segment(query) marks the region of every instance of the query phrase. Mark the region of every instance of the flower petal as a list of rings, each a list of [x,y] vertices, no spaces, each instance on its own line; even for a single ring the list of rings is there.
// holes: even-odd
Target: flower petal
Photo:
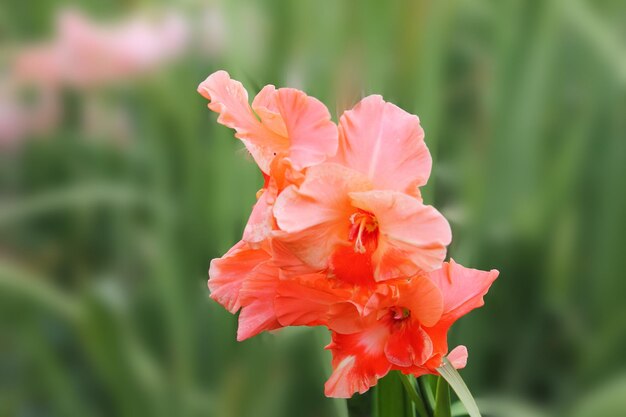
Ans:
[[[289,140],[289,158],[297,170],[315,165],[325,161],[327,157],[335,155],[338,144],[338,132],[337,127],[331,120],[330,114],[325,105],[318,100],[298,90],[289,88],[282,88],[277,91],[277,104],[284,122]]]
[[[334,285],[333,280],[327,278],[325,274],[312,274],[296,278],[282,280],[277,287],[277,295],[275,301],[275,309],[278,320],[282,326],[301,325],[309,326],[324,325],[335,331],[343,333],[354,333],[362,328],[361,319],[357,306],[351,302],[352,292],[348,287]]]
[[[237,340],[241,341],[251,337],[263,331],[273,330],[281,327],[276,317],[274,306],[274,300],[276,296],[276,288],[279,282],[278,272],[278,268],[272,265],[270,260],[259,265],[250,273],[249,277],[242,286],[240,293],[240,297],[242,308],[239,318],[239,324],[237,334]]]
[[[276,88],[272,85],[267,85],[257,94],[252,103],[252,108],[266,126],[278,134],[284,137],[288,137],[287,130],[279,109],[276,98]]]
[[[280,231],[274,235],[284,246],[307,265],[320,270],[328,266],[329,258],[336,246],[340,244],[348,245],[349,219],[353,211],[348,195],[348,191],[357,191],[369,189],[370,183],[359,173],[336,164],[321,164],[308,169],[304,181],[299,188],[292,186],[286,188],[279,196],[274,207],[274,214]]]
[[[466,346],[461,345],[454,348],[447,356],[448,359],[455,369],[461,369],[466,367],[468,356],[468,352]]]
[[[245,242],[241,241],[235,245],[221,258],[213,259],[210,265],[208,286],[211,293],[211,298],[219,303],[232,313],[235,313],[241,306],[240,291],[245,281],[249,276],[252,271],[257,265],[270,259],[269,253],[263,249],[252,249]]]
[[[424,142],[424,133],[417,116],[408,113],[393,104],[385,102],[380,95],[373,95],[365,98],[351,110],[344,113],[339,121],[339,147],[336,157],[332,160],[363,173],[371,180],[376,188],[396,190],[419,197],[418,187],[425,185],[430,174],[432,161],[429,151]]]
[[[237,131],[235,136],[242,140],[263,172],[269,173],[269,167],[275,153],[287,149],[288,143],[287,139],[270,129],[258,120],[249,105],[247,92],[241,83],[231,79],[228,73],[224,71],[216,71],[198,86],[198,92],[210,101],[208,107],[219,114],[218,122]]]
[[[275,229],[275,223],[273,215],[273,207],[279,193],[285,188],[290,185],[299,185],[304,179],[304,173],[294,170],[290,161],[283,157],[277,157],[273,159],[270,168],[271,176],[265,175],[265,185],[257,202],[254,206],[243,233],[243,240],[249,243],[253,246],[256,246],[270,237],[271,232]]]
[[[356,392],[363,393],[376,384],[378,380],[387,374],[391,367],[391,363],[386,358],[384,352],[384,346],[389,335],[389,330],[387,326],[379,322],[362,332],[348,335],[332,333],[332,343],[327,346],[333,353],[333,372],[325,385],[325,393],[327,397],[344,398],[349,398]]]
[[[378,247],[373,256],[373,260],[376,266],[374,278],[378,281],[401,277],[412,276],[423,271],[428,272],[440,267],[446,255],[446,246],[451,242],[451,232],[449,224],[443,216],[433,207],[424,205],[417,199],[399,192],[374,190],[365,192],[354,192],[349,194],[354,206],[373,213],[377,219],[380,233]]]
[[[441,292],[433,282],[424,276],[416,276],[409,280],[404,284],[399,286],[398,305],[408,308],[411,313],[411,320],[424,326],[431,326],[438,322],[441,317],[443,310],[443,300]]]
[[[491,285],[500,273],[496,270],[484,271],[464,267],[452,260],[448,263],[444,263],[442,268],[429,274],[430,279],[439,287],[442,293],[444,302],[444,317],[445,321],[454,321],[474,309],[484,305],[484,296],[488,291]]]
[[[452,260],[445,263],[442,268],[428,274],[431,281],[440,289],[443,299],[443,313],[441,319],[434,326],[425,328],[433,342],[435,354],[439,355],[427,364],[433,369],[441,366],[441,358],[448,353],[447,337],[449,329],[456,320],[470,311],[485,304],[483,298],[499,273],[496,269],[488,272],[463,267]]]
[[[417,324],[409,323],[403,324],[398,328],[392,330],[384,350],[386,356],[389,361],[396,366],[405,367],[416,365],[422,365],[429,359],[433,352],[433,344],[427,333]]]
[[[254,206],[243,233],[243,240],[254,246],[259,244],[268,238],[273,228],[273,203],[276,197],[276,190],[265,189]]]

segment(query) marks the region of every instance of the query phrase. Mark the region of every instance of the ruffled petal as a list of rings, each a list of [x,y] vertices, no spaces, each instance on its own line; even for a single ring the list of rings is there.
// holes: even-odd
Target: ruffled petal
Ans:
[[[352,192],[350,196],[354,206],[373,213],[376,217],[379,227],[379,236],[378,247],[373,256],[373,261],[375,265],[375,279],[379,281],[401,277],[412,276],[421,272],[427,272],[440,268],[446,254],[446,246],[451,242],[451,232],[449,224],[443,216],[433,207],[424,205],[417,199],[396,191],[376,191]]]
[[[275,223],[273,215],[273,207],[279,193],[285,188],[290,185],[300,185],[304,179],[303,173],[296,171],[291,163],[288,159],[281,157],[273,158],[270,168],[271,176],[266,176],[266,183],[252,211],[244,230],[243,236],[243,240],[249,243],[253,246],[257,246],[270,237],[271,232],[275,229]]]
[[[264,86],[254,99],[252,103],[252,107],[254,111],[265,125],[272,130],[283,137],[288,137],[287,129],[279,109],[276,98],[276,88],[272,85]]]
[[[211,298],[219,303],[232,313],[235,313],[241,306],[240,291],[244,283],[250,274],[257,265],[270,259],[270,254],[262,248],[256,249],[251,248],[247,243],[240,241],[227,252],[223,257],[212,260],[210,265],[208,287],[211,293]]]
[[[442,293],[444,302],[444,321],[454,321],[474,309],[484,305],[484,296],[488,291],[490,287],[499,274],[498,270],[484,271],[464,267],[451,259],[450,262],[444,264],[442,268],[429,274],[430,279],[439,287]]]
[[[324,162],[329,157],[336,154],[338,143],[338,134],[337,127],[331,120],[330,114],[325,105],[318,100],[298,90],[289,88],[282,88],[277,91],[277,101],[280,112],[285,125],[290,144],[289,149],[289,158],[297,170]]]
[[[210,101],[208,107],[219,114],[218,122],[237,131],[235,136],[242,140],[263,172],[268,173],[271,161],[276,153],[288,148],[288,140],[267,127],[257,119],[248,102],[248,94],[241,83],[231,79],[228,73],[224,71],[216,71],[198,86],[198,92]]]
[[[424,142],[424,133],[417,116],[408,113],[393,104],[385,102],[380,95],[373,95],[365,98],[351,110],[344,113],[339,122],[339,149],[333,161],[364,173],[378,189],[389,189],[407,193],[419,197],[418,187],[425,185],[430,174],[432,161],[429,151]]]
[[[244,240],[252,245],[257,245],[268,238],[273,228],[273,205],[271,202],[275,201],[275,196],[271,195],[271,191],[265,190],[261,195],[254,206],[243,233],[243,240]]]
[[[369,189],[370,183],[359,173],[336,164],[321,164],[308,169],[304,181],[299,188],[294,186],[287,187],[278,197],[274,207],[274,215],[280,231],[274,235],[291,252],[310,267],[321,270],[327,268],[330,256],[337,245],[348,245],[349,219],[354,210],[347,192]]]
[[[237,340],[241,341],[251,337],[263,331],[267,331],[277,329],[281,326],[276,317],[274,306],[274,300],[276,296],[276,289],[279,282],[279,272],[278,268],[272,265],[270,260],[259,265],[249,274],[249,278],[243,283],[240,293],[240,298],[242,309],[239,318],[239,324],[237,334]]]
[[[363,393],[376,384],[378,380],[387,374],[391,368],[391,364],[387,359],[384,353],[384,347],[389,334],[389,329],[385,324],[377,323],[363,332],[347,335],[332,333],[332,343],[326,348],[332,350],[333,358],[332,362],[333,372],[325,385],[325,393],[327,397],[344,398],[349,398],[355,393]]]
[[[353,333],[362,329],[362,322],[357,305],[351,302],[352,292],[348,287],[335,285],[325,274],[311,274],[292,279],[282,280],[277,287],[277,296],[275,300],[275,309],[278,320],[282,326],[297,325],[311,326],[322,325],[341,333]]]
[[[432,340],[436,356],[427,365],[432,369],[440,366],[442,357],[448,354],[448,331],[456,320],[470,311],[485,304],[483,298],[499,273],[497,270],[483,271],[463,267],[452,260],[445,263],[442,268],[429,274],[429,279],[440,289],[443,299],[443,313],[441,318],[434,326],[424,328]],[[457,352],[462,354],[462,349]]]
[[[418,325],[413,325],[409,323],[401,323],[397,329],[392,330],[384,351],[387,358],[394,366],[406,367],[423,364],[429,359],[433,352],[433,347],[432,342],[427,333]]]
[[[398,299],[397,304],[410,310],[410,317],[411,321],[422,326],[432,326],[438,322],[442,315],[443,311],[443,300],[441,292],[438,288],[431,280],[424,276],[416,276],[404,283],[398,286]]]

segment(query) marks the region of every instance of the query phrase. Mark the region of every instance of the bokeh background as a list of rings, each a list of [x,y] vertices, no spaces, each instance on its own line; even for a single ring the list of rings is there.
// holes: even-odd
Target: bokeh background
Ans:
[[[424,196],[450,219],[455,238],[448,254],[464,265],[502,271],[483,308],[462,319],[452,330],[452,342],[468,345],[471,360],[462,373],[486,415],[509,417],[563,416],[567,417],[626,416],[626,17],[626,2],[619,0],[429,0],[411,1],[263,0],[97,1],[3,0],[0,13],[0,416],[76,416],[345,417],[370,415],[369,394],[346,401],[324,398],[322,385],[329,372],[328,335],[323,329],[292,329],[236,343],[236,319],[207,297],[206,280],[209,260],[223,253],[238,240],[263,178],[229,129],[219,125],[195,87],[211,72],[225,68],[254,94],[264,84],[301,88],[325,102],[335,117],[363,96],[374,92],[420,116],[435,166]]]

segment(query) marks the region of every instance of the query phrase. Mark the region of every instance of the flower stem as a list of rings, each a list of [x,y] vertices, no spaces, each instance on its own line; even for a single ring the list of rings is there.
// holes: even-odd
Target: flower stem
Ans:
[[[436,396],[436,402],[434,414],[434,417],[451,417],[451,410],[450,391],[449,386],[446,380],[442,377],[437,377]]]
[[[435,403],[435,398],[433,394],[433,386],[430,379],[432,377],[429,375],[423,375],[417,378],[417,385],[421,394],[421,396],[424,401],[426,408],[430,415],[434,415]]]
[[[411,377],[400,372],[397,372],[398,375],[403,384],[406,391],[410,398],[413,402],[415,406],[416,410],[421,417],[432,417],[431,413],[429,413],[427,409],[423,399],[418,393],[415,387],[415,380]]]
[[[373,403],[373,417],[416,417],[415,408],[408,392],[403,389],[403,384],[398,372],[389,372],[388,375],[379,380],[374,390]]]

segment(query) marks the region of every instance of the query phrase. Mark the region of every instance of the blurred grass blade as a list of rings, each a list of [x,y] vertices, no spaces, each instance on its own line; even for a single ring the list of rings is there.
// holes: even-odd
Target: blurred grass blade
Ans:
[[[620,42],[620,34],[612,32],[612,27],[601,20],[585,1],[576,0],[561,1],[561,6],[565,14],[570,20],[574,27],[588,40],[594,51],[598,53],[600,57],[606,61],[607,67],[615,70],[619,81],[622,85],[626,84],[626,50]]]
[[[71,323],[77,323],[80,319],[80,311],[74,299],[66,295],[48,283],[49,281],[22,267],[6,260],[0,261],[0,292],[24,299],[28,303],[35,306],[44,308],[57,314]]]
[[[434,417],[451,417],[451,410],[450,393],[449,386],[445,379],[440,376],[437,381],[436,398],[436,403],[434,413]]]
[[[163,211],[167,209],[164,201],[157,201],[152,198],[148,198],[136,186],[117,183],[102,183],[94,182],[76,185],[60,189],[47,191],[37,195],[33,195],[11,202],[4,202],[0,208],[0,226],[7,225],[13,225],[18,222],[29,220],[34,217],[56,211],[84,208],[90,208],[96,206],[107,206],[115,208],[141,207],[152,208]]]
[[[452,417],[456,417],[467,416],[468,414],[463,404],[459,401],[458,401],[451,405],[451,415]]]
[[[443,357],[443,365],[437,369],[440,374],[448,383],[453,389],[465,407],[470,417],[482,417],[476,403],[468,388],[456,369],[452,365],[447,358]]]

